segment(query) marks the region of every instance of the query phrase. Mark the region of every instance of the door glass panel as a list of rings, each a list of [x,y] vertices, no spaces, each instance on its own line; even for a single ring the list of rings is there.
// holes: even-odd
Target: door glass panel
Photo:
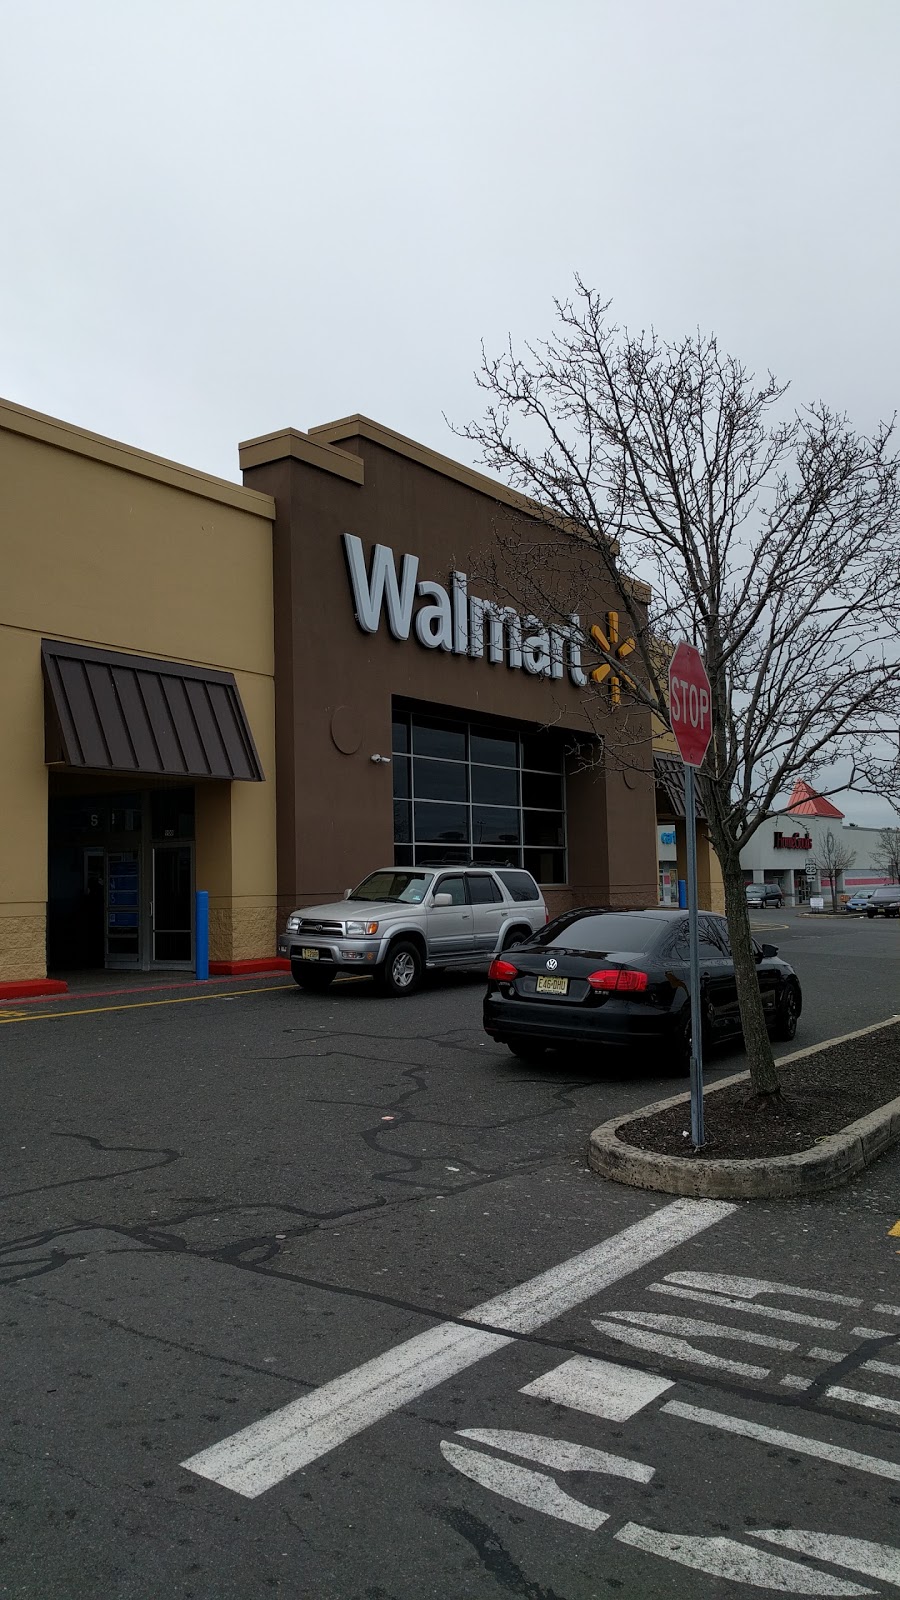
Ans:
[[[137,963],[139,956],[140,922],[139,860],[137,851],[115,852],[108,853],[106,912],[106,948],[108,960],[115,964]]]
[[[153,961],[191,962],[192,957],[192,853],[189,845],[171,848],[153,848],[154,887],[153,898]]]

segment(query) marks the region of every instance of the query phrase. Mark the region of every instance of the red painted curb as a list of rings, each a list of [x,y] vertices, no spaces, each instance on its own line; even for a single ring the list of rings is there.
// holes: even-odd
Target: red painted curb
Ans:
[[[0,983],[0,999],[23,999],[68,993],[68,985],[64,980],[36,979]]]
[[[209,961],[209,971],[211,975],[222,976],[237,976],[246,974],[272,972],[290,972],[290,962],[287,958],[261,958],[231,961]]]

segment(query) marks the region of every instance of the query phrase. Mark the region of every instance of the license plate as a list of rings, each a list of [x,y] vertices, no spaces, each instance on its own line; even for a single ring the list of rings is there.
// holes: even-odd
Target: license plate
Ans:
[[[320,957],[320,951],[316,948],[307,948],[305,947],[301,949],[301,959],[309,961],[317,961]]]
[[[537,978],[536,985],[537,992],[543,993],[566,994],[568,989],[568,978],[542,976]]]

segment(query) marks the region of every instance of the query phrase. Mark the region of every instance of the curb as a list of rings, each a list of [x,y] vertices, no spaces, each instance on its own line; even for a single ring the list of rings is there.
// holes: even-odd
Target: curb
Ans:
[[[65,981],[48,979],[27,980],[11,981],[0,983],[0,1000],[8,1000],[29,999],[68,993],[68,985]]]
[[[635,1120],[690,1101],[689,1091],[618,1116],[594,1129],[589,1138],[588,1165],[602,1177],[628,1185],[686,1197],[726,1199],[789,1199],[817,1193],[847,1182],[900,1139],[900,1096],[820,1141],[815,1146],[794,1155],[745,1159],[710,1159],[667,1155],[630,1146],[618,1138],[618,1129]],[[898,1024],[900,1015],[779,1058],[779,1066],[822,1051],[837,1043]],[[750,1078],[748,1070],[728,1077],[704,1091],[708,1095]]]

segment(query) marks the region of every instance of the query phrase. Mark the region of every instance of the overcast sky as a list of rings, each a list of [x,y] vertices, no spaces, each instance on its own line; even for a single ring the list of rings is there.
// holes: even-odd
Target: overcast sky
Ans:
[[[900,369],[897,182],[899,5],[896,0],[426,0],[254,0],[0,0],[0,138],[2,149],[0,392],[7,398],[217,474],[238,478],[237,441],[286,425],[304,428],[359,410],[446,453],[473,459],[442,418],[465,421],[481,409],[472,376],[481,346],[543,335],[576,270],[612,300],[618,319],[674,336],[699,324],[752,366],[790,380],[797,403],[821,396],[867,428],[897,407]]]

